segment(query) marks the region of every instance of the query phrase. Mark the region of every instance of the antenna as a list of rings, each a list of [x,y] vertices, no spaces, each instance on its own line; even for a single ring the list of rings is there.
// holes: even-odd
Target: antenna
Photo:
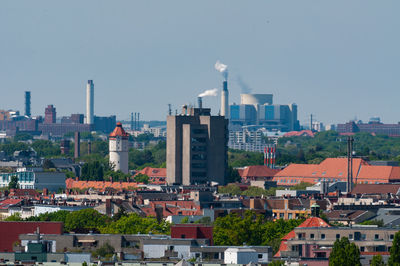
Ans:
[[[171,116],[172,115],[171,104],[168,104],[168,115]]]
[[[347,139],[347,161],[348,159],[347,166],[348,171],[347,180],[347,192],[350,193],[352,189],[353,179],[353,146],[354,138],[351,136],[350,135]]]

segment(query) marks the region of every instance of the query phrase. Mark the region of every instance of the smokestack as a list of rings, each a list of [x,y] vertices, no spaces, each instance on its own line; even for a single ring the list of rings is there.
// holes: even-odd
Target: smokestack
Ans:
[[[88,80],[86,91],[86,124],[92,124],[94,123],[93,119],[94,113],[94,85],[93,80]]]
[[[228,119],[229,119],[229,96],[227,80],[224,80],[223,83],[223,88],[221,94],[221,115]]]
[[[75,132],[75,141],[74,148],[75,146],[74,151],[74,157],[75,159],[80,157],[80,132]]]
[[[133,132],[134,128],[134,124],[133,115],[133,111],[131,114],[131,123],[130,128]]]
[[[202,97],[198,97],[198,108],[202,109]]]
[[[91,154],[92,144],[90,140],[88,142],[88,155],[90,155]]]
[[[25,116],[26,116],[30,117],[31,115],[31,92],[29,91],[25,91]]]

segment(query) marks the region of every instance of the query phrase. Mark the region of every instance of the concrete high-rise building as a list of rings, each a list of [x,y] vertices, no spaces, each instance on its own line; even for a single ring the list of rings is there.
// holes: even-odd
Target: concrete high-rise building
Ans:
[[[86,90],[86,124],[93,124],[94,122],[94,85],[93,80],[88,80]]]
[[[30,117],[31,115],[31,92],[29,91],[25,91],[25,116]]]
[[[225,173],[227,165],[228,120],[223,116],[211,116],[211,112],[210,108],[188,108],[184,106],[180,115],[173,116],[169,115],[167,118],[167,183],[188,185],[195,184],[202,184],[213,181],[223,185],[225,182]]]
[[[47,124],[52,124],[56,123],[56,108],[52,105],[48,105],[45,109],[45,114],[44,123]]]
[[[229,119],[229,96],[228,85],[227,80],[224,80],[223,83],[223,88],[221,94],[221,115],[228,119]]]
[[[127,175],[129,173],[128,162],[129,138],[129,134],[125,132],[120,122],[118,122],[113,132],[109,136],[109,158],[110,164],[114,166],[114,171],[120,170]]]

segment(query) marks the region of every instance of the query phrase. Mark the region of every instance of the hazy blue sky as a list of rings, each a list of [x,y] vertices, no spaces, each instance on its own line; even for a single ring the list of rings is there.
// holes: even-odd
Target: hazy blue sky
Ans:
[[[116,114],[119,119],[128,119],[130,112],[141,111],[143,119],[165,119],[168,102],[176,109],[185,103],[196,102],[196,96],[205,89],[220,88],[222,77],[214,68],[214,63],[219,59],[230,68],[230,102],[239,102],[241,90],[239,78],[255,93],[274,93],[274,103],[298,103],[300,122],[306,123],[311,112],[324,123],[347,121],[356,117],[365,120],[374,115],[380,116],[384,122],[400,122],[400,33],[400,1],[353,0],[318,1],[292,0],[259,1],[213,0],[190,1],[112,0],[25,1],[1,0],[0,8],[0,109],[18,109],[23,111],[24,90],[32,90],[32,113],[43,115],[46,104],[55,104],[59,116],[85,111],[85,86],[88,79],[93,79],[95,84],[95,114],[100,115]],[[215,113],[219,111],[219,97],[204,98],[204,104],[212,107]]]

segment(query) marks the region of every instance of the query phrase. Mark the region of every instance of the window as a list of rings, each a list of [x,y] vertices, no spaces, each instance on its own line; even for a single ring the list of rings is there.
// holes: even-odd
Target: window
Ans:
[[[284,218],[284,213],[280,213],[279,216],[279,218]]]
[[[360,247],[360,251],[363,252],[365,251],[365,247]]]
[[[186,237],[185,234],[182,234],[181,237],[182,238],[184,239]]]
[[[353,240],[353,234],[349,234],[349,240]]]
[[[379,238],[379,234],[375,234],[375,240],[378,240]]]
[[[289,213],[288,215],[288,219],[292,219],[292,213]]]
[[[393,240],[394,239],[394,235],[392,233],[390,236],[390,240]]]
[[[325,240],[323,239],[325,239],[325,234],[321,234],[321,239]]]
[[[314,234],[310,234],[310,238],[313,239],[314,239]]]
[[[336,239],[340,239],[340,234],[336,234]]]
[[[258,254],[258,258],[261,259],[263,258],[263,254]]]

